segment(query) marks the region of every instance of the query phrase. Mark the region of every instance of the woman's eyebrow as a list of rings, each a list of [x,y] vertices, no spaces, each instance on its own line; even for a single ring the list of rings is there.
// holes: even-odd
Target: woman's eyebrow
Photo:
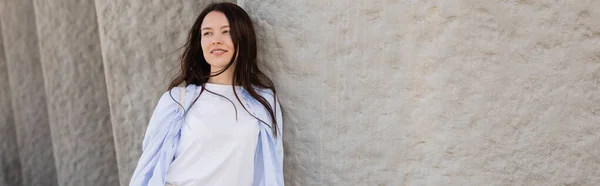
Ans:
[[[212,28],[210,27],[205,27],[200,30],[212,30]],[[229,27],[229,25],[225,25],[221,27],[221,29]]]

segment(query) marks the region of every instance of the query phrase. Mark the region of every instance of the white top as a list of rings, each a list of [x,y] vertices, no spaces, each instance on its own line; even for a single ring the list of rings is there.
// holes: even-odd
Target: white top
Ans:
[[[224,186],[237,186],[252,185],[253,180],[254,160],[258,139],[259,128],[258,121],[243,108],[235,96],[231,85],[207,84],[205,90],[187,113],[185,122],[182,127],[180,142],[175,154],[175,159],[168,169],[166,183],[178,186],[213,185]],[[241,96],[241,86],[235,86],[239,98],[244,102]],[[225,96],[228,100],[220,96],[210,93],[206,89]],[[235,112],[237,108],[237,121]]]

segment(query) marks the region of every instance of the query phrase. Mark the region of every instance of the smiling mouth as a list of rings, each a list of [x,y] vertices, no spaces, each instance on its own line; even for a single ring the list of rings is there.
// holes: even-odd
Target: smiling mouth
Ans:
[[[212,49],[210,53],[217,54],[221,54],[227,52],[227,50],[221,49],[214,49],[213,51]]]

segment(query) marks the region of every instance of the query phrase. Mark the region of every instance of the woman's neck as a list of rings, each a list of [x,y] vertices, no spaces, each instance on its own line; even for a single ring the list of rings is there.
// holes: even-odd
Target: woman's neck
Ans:
[[[208,79],[208,83],[217,84],[231,85],[233,81],[233,66],[232,66],[227,69],[227,70],[220,74],[216,76],[211,77]],[[214,73],[218,72],[218,70],[213,72]],[[212,72],[212,69],[211,70]]]

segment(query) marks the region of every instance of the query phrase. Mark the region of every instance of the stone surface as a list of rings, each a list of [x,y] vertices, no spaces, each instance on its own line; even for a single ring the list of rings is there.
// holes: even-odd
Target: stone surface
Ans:
[[[19,156],[17,142],[12,106],[10,86],[8,80],[8,71],[5,58],[2,37],[2,29],[0,23],[0,79],[5,80],[0,82],[0,186],[9,185],[21,185],[21,169]]]
[[[600,181],[600,70],[600,1],[475,1],[375,1],[274,1],[238,0],[254,20],[258,31],[260,67],[275,81],[284,111],[285,175],[287,185],[594,185]],[[141,142],[153,108],[177,69],[178,59],[189,28],[199,12],[208,1],[99,1],[91,2],[61,0],[35,1],[36,9],[31,0],[0,0],[0,79],[9,79],[0,83],[0,185],[80,185],[86,181],[104,185],[127,185],[141,152]],[[115,177],[115,158],[118,163],[118,178]]]
[[[106,89],[94,1],[54,0],[36,0],[34,2],[39,40],[40,56],[45,83],[50,125],[52,132],[52,142],[55,156],[58,184],[64,186],[99,185],[119,185],[118,171],[110,118],[110,111]]]
[[[261,65],[274,80],[279,90],[285,117],[284,131],[286,180],[288,185],[593,185],[600,182],[600,104],[600,17],[600,1],[565,1],[555,2],[515,1],[378,1],[372,0],[350,3],[343,1],[270,1],[240,0],[239,4],[248,10],[258,27]]]
[[[19,153],[22,176],[22,184],[29,186],[51,186],[57,184],[54,158],[48,120],[47,108],[42,71],[39,59],[39,52],[33,4],[31,0],[0,0],[0,22],[2,29],[2,34],[8,78],[14,123],[18,146],[18,150],[12,153]],[[18,174],[10,172],[15,170],[9,170],[10,174]]]
[[[96,6],[103,59],[105,70],[108,96],[111,110],[111,117],[115,140],[120,180],[121,185],[127,185],[129,182],[141,153],[141,145],[147,125],[155,105],[160,97],[166,90],[168,85],[178,69],[179,59],[182,50],[177,50],[184,44],[189,29],[202,8],[210,1],[200,1],[188,0],[175,2],[167,0],[154,1],[150,3],[143,0],[119,1],[102,1],[96,0]]]

